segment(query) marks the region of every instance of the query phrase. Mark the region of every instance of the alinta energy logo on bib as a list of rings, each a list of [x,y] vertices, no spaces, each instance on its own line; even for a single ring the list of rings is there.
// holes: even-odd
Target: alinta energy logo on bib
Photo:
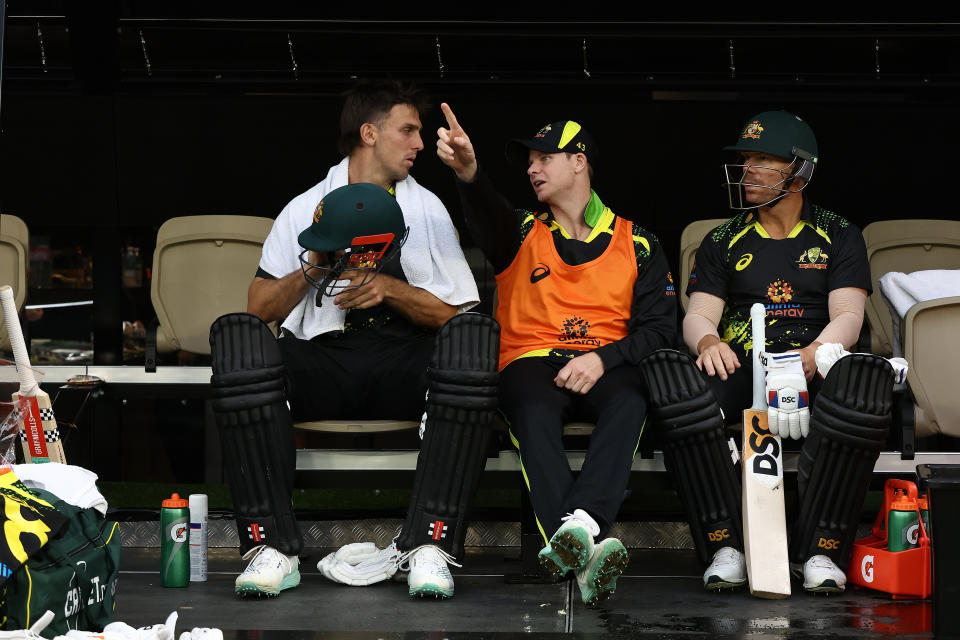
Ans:
[[[828,254],[822,251],[820,247],[814,247],[808,249],[802,253],[797,262],[798,267],[802,269],[827,269]]]
[[[590,323],[580,316],[572,316],[563,321],[562,333],[557,340],[572,344],[578,344],[596,346],[600,347],[600,341],[589,335]]]

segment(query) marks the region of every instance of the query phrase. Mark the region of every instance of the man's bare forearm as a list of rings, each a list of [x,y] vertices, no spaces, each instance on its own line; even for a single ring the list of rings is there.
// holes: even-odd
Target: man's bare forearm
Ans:
[[[400,280],[395,279],[385,293],[384,302],[407,318],[416,325],[434,329],[441,327],[444,323],[456,314],[457,307],[447,304],[426,290],[412,286]]]
[[[305,279],[301,270],[296,270],[279,279],[255,277],[248,290],[248,301],[247,312],[257,316],[265,322],[282,321],[300,301],[310,288],[309,284]]]

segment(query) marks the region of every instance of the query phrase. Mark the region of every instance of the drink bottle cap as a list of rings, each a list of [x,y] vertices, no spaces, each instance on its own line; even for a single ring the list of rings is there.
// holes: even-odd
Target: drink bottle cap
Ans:
[[[171,498],[162,501],[162,508],[188,508],[188,500],[180,498],[179,493],[173,493]]]
[[[919,497],[917,501],[918,505],[921,510],[928,510],[928,500],[926,495]]]
[[[899,500],[892,502],[890,508],[891,510],[906,511],[917,511],[918,507],[916,500],[910,499],[903,495]]]

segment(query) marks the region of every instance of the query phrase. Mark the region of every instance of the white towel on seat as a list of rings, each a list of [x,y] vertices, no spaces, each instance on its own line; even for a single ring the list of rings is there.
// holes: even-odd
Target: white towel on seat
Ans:
[[[891,311],[893,331],[893,356],[902,356],[902,340],[900,334],[900,325],[912,306],[923,301],[960,295],[960,270],[925,270],[911,273],[893,272],[887,273],[879,279],[880,292]]]

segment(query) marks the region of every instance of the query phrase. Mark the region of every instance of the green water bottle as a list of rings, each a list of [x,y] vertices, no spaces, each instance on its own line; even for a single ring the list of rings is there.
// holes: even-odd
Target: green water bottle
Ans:
[[[910,499],[904,494],[897,500],[891,503],[888,515],[888,528],[887,532],[888,542],[888,551],[897,552],[917,547],[919,534],[919,516],[917,503],[915,499]]]
[[[188,501],[180,498],[179,494],[173,493],[171,498],[162,501],[161,518],[161,582],[164,587],[188,587],[190,576],[190,562],[188,538],[189,534],[189,514]]]

